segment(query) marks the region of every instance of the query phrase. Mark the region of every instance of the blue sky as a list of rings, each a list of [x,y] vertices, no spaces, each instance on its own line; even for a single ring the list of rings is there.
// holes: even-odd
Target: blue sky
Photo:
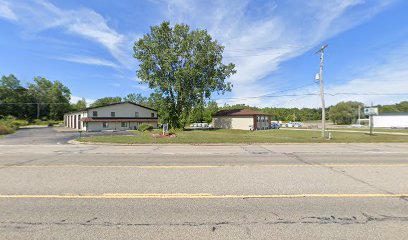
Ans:
[[[152,91],[140,84],[135,74],[139,64],[132,56],[132,43],[148,32],[150,27],[168,19],[172,24],[185,23],[194,28],[207,29],[212,36],[225,46],[224,61],[235,63],[238,73],[230,79],[234,86],[233,91],[223,96],[213,96],[220,105],[242,103],[262,107],[319,107],[320,97],[310,94],[318,93],[318,86],[314,81],[314,75],[318,72],[319,56],[313,53],[323,44],[328,43],[324,73],[326,93],[357,93],[353,95],[327,95],[326,100],[329,105],[344,100],[354,100],[366,103],[385,104],[408,100],[408,27],[408,1],[400,0],[285,0],[277,1],[255,0],[220,0],[212,1],[190,0],[124,0],[116,1],[86,0],[0,0],[0,75],[14,74],[25,83],[32,80],[33,76],[42,76],[52,80],[60,80],[72,90],[72,102],[82,97],[90,100],[108,96],[123,96],[135,92],[147,95]],[[276,95],[297,95],[278,97],[256,97],[269,94]]]

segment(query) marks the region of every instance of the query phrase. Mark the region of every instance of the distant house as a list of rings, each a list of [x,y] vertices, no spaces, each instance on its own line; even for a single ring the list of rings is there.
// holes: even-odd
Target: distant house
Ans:
[[[395,113],[379,113],[379,115],[377,115],[373,116],[373,127],[378,128],[408,128],[408,113],[406,112],[399,112]]]
[[[64,123],[65,127],[86,131],[116,130],[122,130],[137,129],[139,125],[144,123],[152,125],[155,128],[157,128],[158,118],[157,110],[150,108],[131,102],[120,102],[97,107],[92,107],[76,112],[69,113],[64,115]]]
[[[260,112],[249,109],[240,109],[238,110],[222,110],[213,115],[213,124],[215,128],[235,129],[250,130],[257,130],[270,129],[271,119],[270,115]]]

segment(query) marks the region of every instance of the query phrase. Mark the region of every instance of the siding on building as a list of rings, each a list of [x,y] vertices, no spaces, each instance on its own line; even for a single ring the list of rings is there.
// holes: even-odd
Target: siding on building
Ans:
[[[376,115],[378,116],[373,116],[373,127],[378,128],[394,128],[392,127],[399,128],[408,128],[408,115]]]
[[[246,130],[250,130],[253,126],[254,122],[254,118],[250,116],[236,116],[232,117],[230,116],[220,116],[218,117],[214,117],[213,120],[213,124],[215,128],[236,129]]]
[[[82,111],[69,113],[64,115],[64,123],[65,127],[79,130],[88,131],[115,130],[121,130],[136,129],[139,125],[144,123],[149,124],[156,128],[158,127],[158,116],[156,110],[141,106],[140,105],[128,102],[124,102],[93,108],[88,108]],[[107,125],[105,128],[102,124],[107,121]],[[122,127],[122,122],[126,123],[126,127]],[[95,111],[98,116],[93,116]]]
[[[271,118],[270,116],[261,112],[256,111],[249,109],[233,109],[231,110],[222,110],[216,113],[213,117],[213,124],[215,128],[235,129],[250,130],[262,130],[270,128]]]

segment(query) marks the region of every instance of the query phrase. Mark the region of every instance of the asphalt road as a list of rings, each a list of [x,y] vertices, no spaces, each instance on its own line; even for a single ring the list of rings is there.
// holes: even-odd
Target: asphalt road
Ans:
[[[0,239],[408,239],[408,144],[314,144],[238,145],[223,146],[219,145],[157,145],[135,146],[75,145],[10,145],[0,145]]]
[[[0,138],[0,145],[45,145],[52,145],[67,144],[69,141],[80,137],[80,133],[75,130],[62,127],[34,127],[30,128],[25,128],[19,129],[16,133],[4,136],[3,138]],[[109,135],[135,135],[130,132],[124,131],[105,131],[103,132],[83,132],[81,136]]]

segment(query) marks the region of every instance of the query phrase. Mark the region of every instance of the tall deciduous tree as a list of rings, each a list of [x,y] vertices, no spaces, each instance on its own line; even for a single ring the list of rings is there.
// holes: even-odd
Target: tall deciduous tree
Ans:
[[[209,99],[213,91],[223,95],[226,91],[231,91],[232,84],[225,80],[236,72],[234,64],[230,63],[226,65],[222,63],[222,55],[224,48],[208,34],[206,30],[190,30],[190,27],[184,24],[177,24],[172,28],[169,22],[164,22],[160,25],[151,27],[150,33],[145,35],[134,44],[134,57],[140,61],[140,69],[136,72],[142,83],[147,83],[151,89],[155,90],[155,102],[159,107],[159,112],[162,122],[168,122],[172,128],[177,128],[184,127],[193,108],[204,104],[205,99]]]
[[[363,103],[350,101],[348,102],[340,102],[334,106],[330,108],[329,112],[329,116],[333,123],[338,124],[350,124],[354,122],[357,118],[358,114],[358,106],[361,106],[360,110],[363,109]]]
[[[17,118],[24,118],[28,119],[32,118],[35,113],[35,109],[33,105],[29,104],[35,100],[29,93],[26,88],[22,87],[19,80],[12,74],[8,76],[3,76],[0,80],[0,117],[9,115],[13,116]]]
[[[74,111],[78,111],[86,109],[87,105],[86,99],[84,98],[81,99],[76,102],[76,103],[71,105],[71,110]]]
[[[90,105],[92,106],[90,107],[96,107],[103,106],[108,104],[117,103],[122,101],[122,98],[120,97],[106,97],[98,99]]]
[[[34,97],[35,101],[40,107],[40,118],[46,118],[58,120],[58,119],[62,119],[64,113],[70,109],[70,97],[71,93],[69,89],[59,81],[55,81],[53,82],[45,78],[41,77],[34,78],[34,83],[29,84],[28,90],[30,93],[30,95]]]
[[[129,94],[125,97],[124,98],[125,101],[128,101],[143,105],[148,105],[148,98],[143,96],[139,93],[132,93],[130,94]]]

